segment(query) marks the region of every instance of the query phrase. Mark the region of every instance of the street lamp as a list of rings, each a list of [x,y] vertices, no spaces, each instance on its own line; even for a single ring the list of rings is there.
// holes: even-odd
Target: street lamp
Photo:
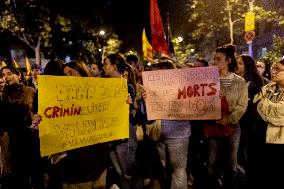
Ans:
[[[192,62],[193,62],[195,57],[194,56],[195,49],[193,48],[191,48],[190,51],[191,53],[190,54],[189,61]]]
[[[99,50],[102,54],[102,58],[101,56],[102,60],[103,61],[105,57],[105,54],[106,48],[104,44],[102,44],[102,48],[99,49]],[[103,36],[107,33],[103,30],[100,30],[99,34],[103,39],[104,37]],[[102,41],[103,43],[105,42],[103,41]]]
[[[68,54],[65,58],[65,62],[67,63],[71,61],[71,58]]]
[[[105,31],[104,30],[100,30],[99,35],[104,36],[105,35]]]

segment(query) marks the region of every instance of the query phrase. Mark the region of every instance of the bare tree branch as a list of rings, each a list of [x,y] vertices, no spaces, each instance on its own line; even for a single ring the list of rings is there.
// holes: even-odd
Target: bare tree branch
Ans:
[[[40,48],[41,40],[42,39],[40,35],[38,38],[38,40],[37,44],[35,48],[38,48],[36,49]]]
[[[235,23],[243,20],[244,19],[239,18],[239,19],[233,21],[232,23],[235,24]]]
[[[23,36],[18,35],[18,38],[27,44],[30,48],[35,49],[35,46],[30,43],[25,34],[23,34]]]

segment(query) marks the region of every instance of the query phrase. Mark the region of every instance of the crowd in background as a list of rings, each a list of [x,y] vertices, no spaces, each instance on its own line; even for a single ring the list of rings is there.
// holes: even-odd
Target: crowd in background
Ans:
[[[26,189],[92,189],[97,188],[146,189],[185,189],[191,187],[195,189],[211,189],[256,188],[260,187],[275,188],[283,188],[281,177],[283,168],[284,148],[284,60],[275,61],[271,67],[271,78],[264,77],[265,64],[257,61],[247,55],[237,55],[237,48],[231,44],[217,47],[211,65],[205,59],[199,58],[193,63],[179,68],[171,57],[163,56],[153,62],[151,66],[141,67],[138,57],[133,55],[124,56],[120,54],[111,54],[105,57],[102,62],[71,61],[66,63],[61,60],[50,60],[44,69],[39,65],[33,65],[31,75],[24,77],[22,71],[12,66],[1,67],[0,92],[0,189],[7,189],[21,188]],[[111,78],[123,78],[127,79],[129,97],[125,101],[130,104],[129,123],[129,138],[84,147],[52,155],[48,157],[41,157],[39,147],[39,134],[41,115],[38,115],[38,83],[37,78],[39,74],[62,76],[96,77]],[[165,69],[184,69],[192,67],[205,67],[215,65],[219,69],[221,108],[222,116],[220,120],[159,120],[151,121],[147,120],[146,106],[147,92],[143,87],[142,71],[147,71]],[[218,128],[219,135],[214,131]]]

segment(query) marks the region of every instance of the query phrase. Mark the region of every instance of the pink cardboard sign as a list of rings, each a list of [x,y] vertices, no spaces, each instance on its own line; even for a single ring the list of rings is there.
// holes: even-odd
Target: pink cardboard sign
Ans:
[[[201,67],[197,68],[175,69],[142,72],[143,80],[143,85],[147,93],[146,104],[148,120],[164,119],[173,120],[216,120],[221,118],[220,86],[220,81],[217,67],[211,66],[213,67]]]

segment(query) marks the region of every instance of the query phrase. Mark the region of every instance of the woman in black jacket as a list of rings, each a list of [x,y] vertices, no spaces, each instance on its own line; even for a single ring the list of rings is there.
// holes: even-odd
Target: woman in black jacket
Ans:
[[[32,104],[35,91],[33,88],[20,84],[21,73],[15,68],[10,66],[7,66],[2,68],[0,72],[5,85],[1,94],[0,106],[1,134],[5,133],[8,134],[8,140],[5,147],[9,149],[6,151],[10,153],[6,157],[6,166],[10,165],[10,172],[2,177],[2,188],[18,188],[31,189],[33,184],[33,169],[34,171],[33,163],[37,158],[36,151],[37,147],[35,142],[36,138],[35,133],[28,127],[31,125],[32,115]]]

